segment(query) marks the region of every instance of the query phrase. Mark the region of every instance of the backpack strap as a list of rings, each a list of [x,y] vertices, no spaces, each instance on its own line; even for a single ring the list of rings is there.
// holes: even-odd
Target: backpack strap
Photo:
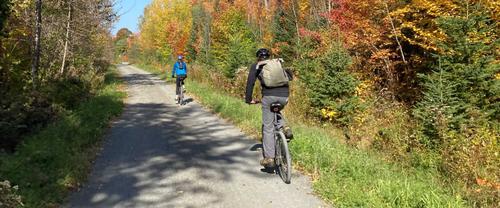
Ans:
[[[186,65],[185,62],[183,62],[177,61],[177,62],[179,69],[184,70],[186,69]]]

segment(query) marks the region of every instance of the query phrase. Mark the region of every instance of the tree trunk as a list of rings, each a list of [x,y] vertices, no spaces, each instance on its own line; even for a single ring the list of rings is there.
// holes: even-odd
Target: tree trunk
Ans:
[[[297,39],[297,44],[300,45],[300,41],[299,26],[299,18],[295,8],[295,3],[297,2],[293,1],[291,2],[292,6],[292,9],[295,20],[296,31]]]
[[[292,9],[295,20],[296,33],[297,37],[297,46],[301,45],[300,44],[300,40],[299,23],[299,18],[297,12],[295,8],[295,4],[296,2],[295,0],[291,2],[292,6]],[[298,50],[294,50],[296,59],[303,56],[296,51]]]
[[[400,52],[402,59],[405,64],[407,63],[403,50],[402,46],[399,40],[399,38],[396,32],[396,30],[393,19],[391,18],[389,8],[386,2],[384,3],[385,5],[386,11],[392,28],[393,34],[398,45],[398,48]]]
[[[68,10],[68,18],[67,22],[66,29],[65,41],[63,58],[61,66],[60,75],[63,75],[64,73],[65,66],[67,54],[68,48],[69,36],[71,19],[72,11],[72,1],[69,1]]]
[[[35,26],[34,50],[34,52],[32,56],[32,80],[34,89],[36,89],[37,83],[37,74],[39,66],[41,49],[40,43],[41,39],[41,34],[42,14],[42,0],[36,0],[35,6],[36,4],[35,13],[36,17]]]

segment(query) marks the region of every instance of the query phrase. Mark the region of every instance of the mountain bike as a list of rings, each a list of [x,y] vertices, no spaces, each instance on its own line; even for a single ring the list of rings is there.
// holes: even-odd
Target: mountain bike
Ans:
[[[288,184],[291,183],[291,172],[292,168],[291,155],[288,146],[288,142],[283,131],[283,127],[279,125],[279,120],[284,119],[282,113],[281,115],[281,111],[285,107],[281,104],[276,102],[271,104],[271,110],[274,114],[274,119],[273,123],[274,127],[274,137],[276,142],[275,151],[276,151],[275,155],[275,159],[276,169],[283,181]]]

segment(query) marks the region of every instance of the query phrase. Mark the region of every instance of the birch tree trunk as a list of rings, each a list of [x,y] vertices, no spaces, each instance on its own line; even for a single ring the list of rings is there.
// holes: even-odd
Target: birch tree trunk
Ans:
[[[67,21],[66,30],[65,40],[63,57],[60,71],[60,75],[63,75],[64,73],[65,66],[68,49],[69,36],[71,19],[72,11],[72,1],[69,1],[68,10],[68,17]]]
[[[295,5],[296,1],[292,1],[291,3],[292,5],[292,9],[295,20],[296,31],[297,39],[297,45],[300,45],[300,41],[299,26],[299,19],[298,15],[296,11]]]
[[[390,14],[389,8],[387,4],[387,2],[384,3],[385,6],[392,29],[393,34],[398,45],[398,48],[400,52],[402,59],[405,64],[407,63],[403,50],[402,46],[399,40],[399,38],[397,34],[393,19],[392,18]]]
[[[42,9],[42,0],[36,0],[35,5],[36,6],[35,11],[36,20],[35,21],[35,27],[34,48],[34,52],[32,56],[32,67],[31,72],[32,70],[32,76],[33,88],[36,89],[37,83],[37,74],[39,66],[40,60],[41,48],[40,43],[41,35],[42,13],[41,15]]]

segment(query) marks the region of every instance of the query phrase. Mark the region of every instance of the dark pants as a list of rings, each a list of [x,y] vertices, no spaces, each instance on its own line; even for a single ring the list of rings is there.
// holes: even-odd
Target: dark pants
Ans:
[[[183,86],[184,82],[184,79],[187,77],[183,76],[177,76],[176,83],[176,95],[179,95],[180,94],[180,90],[182,90],[181,87],[181,83]]]

